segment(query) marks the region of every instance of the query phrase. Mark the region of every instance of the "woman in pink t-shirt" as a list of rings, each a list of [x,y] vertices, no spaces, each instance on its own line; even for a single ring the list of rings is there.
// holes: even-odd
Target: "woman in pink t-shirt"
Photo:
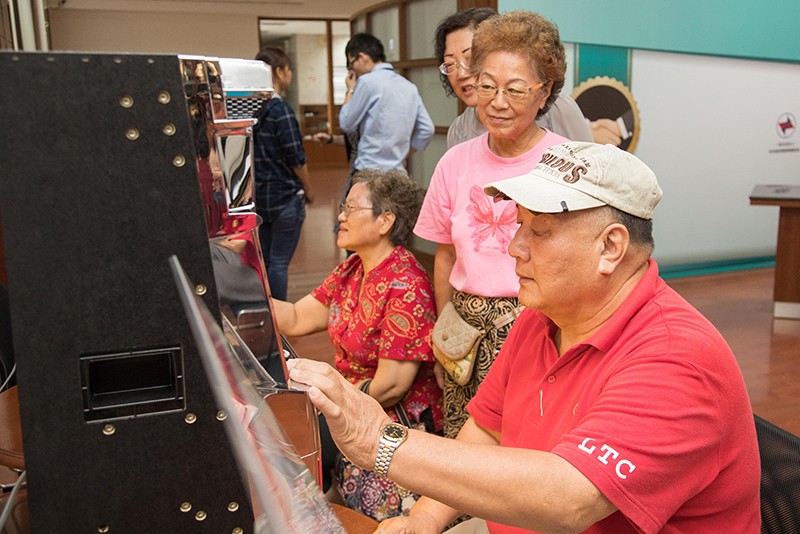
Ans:
[[[461,88],[470,86],[463,73],[469,61],[478,118],[487,129],[486,133],[453,147],[442,157],[435,170],[415,230],[416,235],[437,243],[434,271],[435,306],[440,311],[449,300],[467,322],[488,332],[480,344],[472,377],[466,385],[460,387],[448,374],[444,378],[445,435],[454,438],[467,418],[465,407],[487,373],[512,324],[518,304],[516,297],[519,287],[513,260],[507,253],[507,247],[516,229],[516,208],[512,202],[495,202],[483,193],[483,186],[489,182],[525,174],[536,165],[547,148],[567,140],[537,125],[535,120],[550,109],[564,83],[566,66],[564,50],[557,29],[552,23],[535,13],[519,11],[488,18],[474,31],[467,29],[447,35],[443,68],[454,75],[451,81]]]

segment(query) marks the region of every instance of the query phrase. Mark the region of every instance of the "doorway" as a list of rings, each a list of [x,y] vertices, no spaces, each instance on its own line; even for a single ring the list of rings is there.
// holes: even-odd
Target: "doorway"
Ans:
[[[350,23],[346,20],[266,19],[261,18],[259,24],[261,46],[276,46],[282,48],[291,57],[295,80],[286,95],[282,95],[297,113],[302,133],[307,136],[320,132],[339,134],[338,119],[339,109],[344,100],[346,88],[344,82],[347,71],[344,49],[350,37]]]

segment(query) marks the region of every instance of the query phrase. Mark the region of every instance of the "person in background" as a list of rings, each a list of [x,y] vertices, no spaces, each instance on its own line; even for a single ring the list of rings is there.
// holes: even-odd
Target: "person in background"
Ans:
[[[358,170],[370,168],[404,171],[406,159],[414,150],[421,151],[427,147],[434,133],[434,126],[415,85],[395,72],[391,64],[387,63],[381,41],[372,35],[364,33],[355,34],[348,42],[345,49],[349,73],[345,81],[347,89],[344,103],[340,111],[339,120],[340,127],[345,133],[357,131],[359,135],[354,168]]]
[[[539,126],[534,120],[548,112],[560,91],[565,79],[565,54],[556,27],[544,17],[527,11],[517,11],[488,18],[478,27],[471,42],[471,76],[476,80],[475,91],[477,116],[488,132],[453,147],[446,152],[435,168],[415,230],[416,235],[437,243],[434,265],[434,288],[438,313],[450,301],[464,321],[487,333],[479,343],[470,381],[460,386],[449,374],[444,376],[445,436],[455,437],[467,418],[465,407],[486,375],[516,316],[519,285],[514,270],[514,260],[507,255],[508,246],[516,227],[514,203],[493,201],[481,192],[486,182],[527,172],[537,164],[547,148],[567,139]]]
[[[327,417],[334,439],[356,465],[378,469],[396,483],[424,495],[407,516],[383,522],[378,529],[385,534],[434,534],[461,511],[485,519],[492,534],[535,532],[585,532],[593,534],[733,532],[751,534],[760,532],[760,459],[752,410],[740,369],[728,345],[714,326],[660,278],[653,252],[652,213],[663,194],[652,171],[634,156],[610,145],[569,142],[549,148],[538,165],[527,174],[487,184],[484,192],[492,198],[509,197],[515,204],[516,232],[509,246],[520,282],[519,298],[524,307],[489,374],[468,407],[470,418],[454,441],[394,426],[373,400],[364,396],[317,361],[292,360],[289,378],[310,385],[309,398]]]
[[[441,393],[432,371],[434,362],[430,341],[435,312],[431,283],[423,268],[404,246],[410,235],[422,202],[423,192],[410,177],[400,172],[369,169],[355,174],[353,186],[340,210],[337,246],[356,252],[337,267],[320,286],[294,304],[273,299],[278,326],[283,334],[297,337],[327,328],[336,351],[335,367],[345,379],[359,387],[383,406],[388,417],[397,422],[407,415],[409,425],[435,433],[442,428]],[[408,512],[417,496],[370,472],[356,468],[346,460],[335,462],[336,450],[331,441],[327,449],[323,444],[323,478],[329,477],[331,468],[336,466],[338,488],[347,506],[378,520]]]
[[[256,59],[263,61],[271,67],[275,92],[273,97],[269,99],[260,113],[254,131],[256,210],[263,220],[259,228],[259,239],[266,265],[270,289],[273,297],[283,300],[287,299],[288,281],[288,267],[298,243],[305,216],[305,205],[313,201],[302,137],[296,115],[289,105],[280,95],[288,89],[293,78],[290,58],[281,48],[265,47],[257,54]]]
[[[448,148],[484,133],[486,129],[476,116],[477,95],[474,86],[476,80],[470,68],[473,35],[478,26],[485,20],[498,14],[493,8],[470,8],[456,13],[444,19],[437,28],[434,44],[436,57],[440,64],[439,69],[441,82],[448,96],[455,96],[467,106],[466,110],[454,120],[448,130],[447,142]],[[581,141],[593,141],[592,134],[580,109],[573,99],[559,93],[548,111],[535,119],[540,126],[569,139]]]

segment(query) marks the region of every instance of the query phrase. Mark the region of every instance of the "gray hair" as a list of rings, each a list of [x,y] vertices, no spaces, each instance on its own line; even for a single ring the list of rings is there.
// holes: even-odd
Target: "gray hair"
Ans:
[[[405,245],[411,234],[419,214],[425,194],[416,182],[404,173],[394,170],[364,169],[354,174],[352,184],[363,183],[368,187],[373,208],[373,215],[377,216],[386,211],[395,214],[395,220],[389,236],[390,241],[395,245]]]

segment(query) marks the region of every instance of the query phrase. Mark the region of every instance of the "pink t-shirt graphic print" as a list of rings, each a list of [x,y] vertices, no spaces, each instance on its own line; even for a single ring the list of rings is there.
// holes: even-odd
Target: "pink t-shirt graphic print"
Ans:
[[[470,203],[466,208],[470,217],[469,226],[474,229],[471,234],[475,252],[479,251],[482,244],[490,238],[494,238],[499,245],[503,254],[507,254],[509,244],[516,229],[516,206],[511,202],[495,203],[493,199],[485,194],[482,188],[473,185],[469,192]]]
[[[515,297],[519,290],[519,280],[515,273],[515,261],[508,253],[508,247],[516,229],[516,204],[507,200],[497,203],[483,192],[483,186],[488,183],[525,174],[537,165],[545,150],[551,146],[566,141],[563,137],[548,131],[538,145],[522,155],[508,158],[501,157],[489,150],[488,133],[457,145],[448,150],[438,163],[432,177],[414,232],[417,236],[440,244],[453,245],[457,256],[448,281],[454,289],[486,297]]]

